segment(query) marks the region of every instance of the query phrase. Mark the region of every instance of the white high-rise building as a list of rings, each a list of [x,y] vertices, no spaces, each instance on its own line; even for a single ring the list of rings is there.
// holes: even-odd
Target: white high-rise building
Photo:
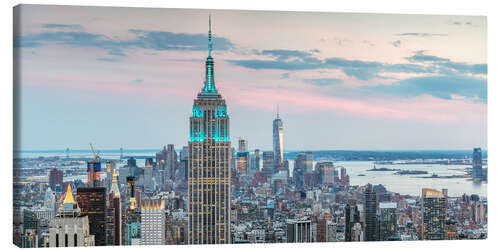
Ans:
[[[142,201],[141,206],[141,245],[161,245],[165,244],[165,203],[163,199],[153,200],[146,199]]]

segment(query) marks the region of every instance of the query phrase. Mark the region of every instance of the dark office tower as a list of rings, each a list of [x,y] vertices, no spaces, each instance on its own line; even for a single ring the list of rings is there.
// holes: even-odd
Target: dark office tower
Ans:
[[[445,239],[445,234],[444,227],[446,219],[446,209],[445,198],[441,192],[436,190],[424,188],[422,190],[422,236],[423,240],[441,240]]]
[[[101,163],[98,157],[97,156],[94,160],[87,162],[87,171],[88,183],[88,187],[96,187],[100,186],[100,179]]]
[[[477,182],[482,180],[482,171],[483,173],[482,166],[482,157],[481,148],[474,148],[473,151],[472,165],[473,169],[472,174],[473,181]]]
[[[397,203],[393,202],[379,202],[380,216],[380,225],[379,236],[381,241],[389,241],[398,240],[397,229],[397,225],[398,216],[396,212],[397,208]]]
[[[188,207],[189,218],[188,225],[188,244],[220,244],[231,243],[230,221],[231,175],[231,162],[230,121],[227,111],[226,103],[215,87],[214,74],[214,61],[211,55],[212,49],[211,26],[209,18],[208,55],[205,63],[206,67],[205,82],[202,90],[194,101],[192,116],[190,118],[189,152]]]
[[[58,170],[55,168],[54,168],[50,170],[49,177],[49,184],[52,190],[56,190],[56,186],[58,185],[62,187],[63,181],[63,171]]]
[[[130,157],[127,161],[127,166],[130,167],[137,167],[136,160],[134,157]]]
[[[273,145],[274,163],[276,166],[280,166],[283,162],[283,123],[280,117],[279,116],[279,108],[276,115],[276,119],[273,120]]]
[[[170,179],[174,179],[175,175],[175,171],[177,168],[177,154],[175,150],[175,148],[173,144],[168,144],[167,147],[166,167],[167,174],[167,178]]]
[[[311,221],[309,220],[305,221],[297,220],[288,220],[287,223],[287,242],[290,243],[294,243],[313,242],[313,236],[312,232]]]
[[[344,214],[344,227],[345,225],[344,232],[344,237],[346,242],[350,242],[351,240],[352,218],[351,211],[352,210],[350,204],[346,204]]]
[[[188,178],[188,165],[189,151],[189,147],[186,146],[185,145],[180,153],[180,165],[183,169],[184,173],[184,177],[186,181]]]
[[[248,152],[248,144],[247,140],[245,140],[241,138],[239,138],[238,145],[238,152]]]
[[[306,151],[305,154],[305,167],[306,173],[312,173],[313,171],[313,152],[309,151]]]
[[[105,231],[106,217],[106,188],[102,187],[90,187],[88,188],[77,188],[77,202],[80,209],[82,215],[87,215],[89,219],[90,234],[95,236],[95,246],[104,246],[106,243],[106,235]]]
[[[365,190],[364,196],[365,196],[365,238],[366,241],[377,241],[378,239],[377,213],[377,198],[376,193],[373,189],[371,185],[368,185]]]
[[[267,152],[263,152],[263,167],[262,171],[263,171],[267,178],[271,178],[271,177],[274,173],[274,153],[270,151],[265,151]]]
[[[360,223],[360,213],[355,201],[353,200],[349,200],[345,207],[344,216],[345,214],[345,223],[344,221],[345,227],[344,231],[345,235],[345,241],[352,241],[356,238],[353,229],[357,223]]]

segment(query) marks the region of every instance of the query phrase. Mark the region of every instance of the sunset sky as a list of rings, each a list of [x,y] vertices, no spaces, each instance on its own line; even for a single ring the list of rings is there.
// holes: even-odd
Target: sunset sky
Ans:
[[[278,104],[284,125],[284,150],[354,149],[358,150],[469,149],[487,146],[487,22],[485,17],[332,13],[200,10],[23,5],[16,10],[19,15],[14,41],[19,69],[19,131],[21,135],[19,149],[87,149],[90,141],[102,149],[151,149],[174,143],[177,149],[187,144],[189,123],[193,101],[203,85],[207,46],[208,14],[212,15],[216,87],[226,100],[231,121],[231,140],[235,146],[239,137],[247,139],[250,149],[270,150],[272,146],[272,124]]]

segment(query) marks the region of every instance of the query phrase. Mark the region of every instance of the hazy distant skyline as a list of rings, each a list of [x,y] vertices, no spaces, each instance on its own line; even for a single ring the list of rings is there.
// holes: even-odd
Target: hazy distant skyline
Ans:
[[[284,151],[305,149],[400,150],[425,149],[471,149],[475,147],[487,148],[487,26],[486,17],[292,12],[239,11],[23,5],[14,42],[20,65],[20,112],[20,146],[22,150],[45,149],[86,149],[91,141],[102,149],[153,149],[174,143],[177,149],[187,144],[192,102],[203,85],[205,59],[207,55],[208,13],[212,14],[216,87],[226,100],[231,121],[231,138],[234,147],[239,137],[247,139],[250,149],[270,150],[272,146],[272,124],[278,103],[284,126]]]

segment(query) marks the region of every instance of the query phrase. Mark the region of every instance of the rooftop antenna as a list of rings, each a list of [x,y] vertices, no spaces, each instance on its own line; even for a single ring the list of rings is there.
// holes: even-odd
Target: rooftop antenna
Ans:
[[[209,53],[209,57],[211,56],[212,46],[212,39],[211,24],[211,14],[209,14],[209,31],[208,36],[209,42],[208,47]]]
[[[277,117],[279,120],[279,104],[277,104]]]

